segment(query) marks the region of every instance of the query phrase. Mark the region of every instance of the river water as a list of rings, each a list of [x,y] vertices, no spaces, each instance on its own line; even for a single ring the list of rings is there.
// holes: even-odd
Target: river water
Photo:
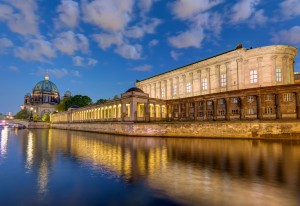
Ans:
[[[0,149],[0,205],[7,205],[210,205],[254,205],[287,206],[300,205],[300,141],[247,140],[203,139],[177,138],[160,138],[130,137],[73,131],[57,130],[10,130],[6,128],[1,130]]]

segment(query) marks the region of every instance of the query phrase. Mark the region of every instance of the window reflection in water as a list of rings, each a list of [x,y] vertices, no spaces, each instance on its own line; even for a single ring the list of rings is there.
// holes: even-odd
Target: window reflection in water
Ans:
[[[121,177],[130,183],[143,181],[154,191],[176,199],[179,203],[186,204],[196,203],[213,205],[226,204],[245,205],[262,204],[267,203],[271,205],[296,205],[300,186],[300,143],[296,141],[291,142],[285,141],[280,142],[257,140],[222,140],[198,139],[125,137],[99,134],[60,130],[49,130],[49,133],[44,130],[38,130],[33,133],[36,137],[36,142],[31,140],[29,134],[27,140],[26,154],[33,154],[33,158],[27,155],[28,162],[33,159],[32,163],[38,166],[38,182],[41,193],[47,192],[48,178],[51,166],[55,164],[56,156],[61,153],[76,159],[78,163],[90,167],[95,171],[113,177]],[[31,151],[31,144],[36,144],[35,151]]]

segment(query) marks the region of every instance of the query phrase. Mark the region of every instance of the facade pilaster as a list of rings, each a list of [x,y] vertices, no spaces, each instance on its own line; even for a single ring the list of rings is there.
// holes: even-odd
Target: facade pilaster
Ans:
[[[221,82],[220,75],[220,65],[216,65],[215,68],[216,78],[216,82],[215,86],[216,86],[215,90],[216,92],[220,92],[221,90],[221,86],[220,82],[221,84],[220,80]]]
[[[236,60],[237,64],[237,89],[242,89],[244,86],[242,80],[242,67],[243,59],[241,58]]]
[[[275,109],[276,119],[282,119],[281,106],[281,100],[282,94],[278,93],[280,94],[275,94]]]

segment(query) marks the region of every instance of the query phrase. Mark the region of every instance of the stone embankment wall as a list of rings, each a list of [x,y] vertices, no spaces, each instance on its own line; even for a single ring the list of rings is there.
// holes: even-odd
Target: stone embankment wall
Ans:
[[[300,138],[300,121],[286,121],[284,122],[218,122],[184,123],[176,122],[178,123],[148,123],[110,122],[73,123],[69,124],[65,123],[52,123],[50,128],[61,129],[74,130],[114,134],[134,136],[144,136],[175,137],[190,137],[225,138],[258,138],[267,137],[275,135],[279,137],[283,137]]]
[[[28,122],[28,124],[27,128],[30,129],[49,129],[50,127],[50,123],[46,122]]]

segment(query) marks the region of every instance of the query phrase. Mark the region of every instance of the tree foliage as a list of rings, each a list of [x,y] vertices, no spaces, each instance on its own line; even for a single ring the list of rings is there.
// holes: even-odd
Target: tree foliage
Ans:
[[[108,100],[104,99],[100,99],[96,101],[96,104],[99,104],[104,103]]]
[[[33,121],[39,121],[40,119],[39,115],[37,114],[33,114]]]
[[[46,115],[45,113],[42,117],[42,121],[44,121],[49,122],[50,120],[50,115],[46,113]]]
[[[61,103],[56,106],[56,109],[61,112],[62,111],[67,111],[71,106],[76,105],[80,107],[91,105],[93,103],[91,98],[85,95],[84,96],[80,95],[76,95],[72,97],[64,98],[61,102]]]
[[[13,117],[16,119],[29,119],[30,115],[30,112],[28,110],[24,109],[20,111]]]

